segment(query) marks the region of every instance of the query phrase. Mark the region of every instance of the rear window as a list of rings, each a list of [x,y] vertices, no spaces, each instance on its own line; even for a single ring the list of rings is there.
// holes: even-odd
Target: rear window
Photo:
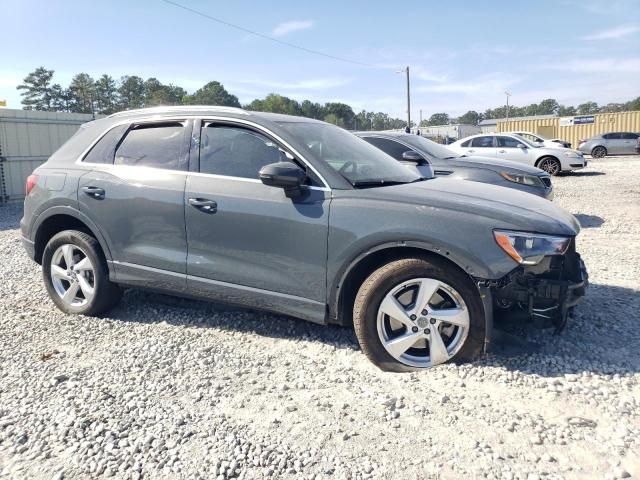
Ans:
[[[477,137],[472,139],[471,144],[472,147],[485,148],[493,147],[493,137],[491,136],[483,136],[481,137]]]
[[[634,140],[639,138],[639,135],[635,133],[627,132],[626,133],[622,133],[622,138],[625,139],[630,139]]]
[[[110,130],[95,144],[84,158],[83,161],[91,163],[112,164],[114,161],[115,150],[119,142],[127,128],[127,125],[120,125]]]
[[[185,143],[184,138],[185,127],[181,122],[170,122],[168,123],[135,125],[129,132],[116,150],[114,164],[119,165],[144,166],[157,168],[177,170],[185,170],[186,165],[182,160],[182,148]]]

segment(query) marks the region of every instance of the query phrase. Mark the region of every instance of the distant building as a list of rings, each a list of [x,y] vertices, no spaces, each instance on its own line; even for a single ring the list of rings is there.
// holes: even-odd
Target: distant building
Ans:
[[[488,119],[480,121],[478,125],[480,129],[479,133],[490,133],[498,131],[498,122],[506,122],[507,120],[506,118],[500,118],[496,119]],[[551,114],[549,115],[540,115],[524,117],[510,117],[508,120],[509,122],[515,121],[526,120],[538,120],[551,118],[555,118],[556,115]]]
[[[479,126],[464,124],[449,124],[445,125],[432,126],[418,127],[422,135],[432,138],[444,138],[446,137],[450,139],[456,140],[482,132]]]

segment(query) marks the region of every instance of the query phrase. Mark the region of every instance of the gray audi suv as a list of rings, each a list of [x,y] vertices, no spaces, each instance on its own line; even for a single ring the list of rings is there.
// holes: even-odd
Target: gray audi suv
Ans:
[[[492,342],[494,306],[522,310],[538,323],[563,328],[570,311],[585,292],[586,273],[576,249],[577,219],[549,201],[519,191],[479,183],[420,177],[365,141],[333,125],[309,119],[220,107],[164,107],[120,113],[83,125],[77,133],[29,177],[21,229],[26,252],[42,266],[44,283],[53,303],[65,313],[100,315],[119,302],[123,287],[140,287],[171,294],[219,301],[285,314],[322,324],[333,323],[354,327],[364,354],[383,370],[403,371],[474,359]]]

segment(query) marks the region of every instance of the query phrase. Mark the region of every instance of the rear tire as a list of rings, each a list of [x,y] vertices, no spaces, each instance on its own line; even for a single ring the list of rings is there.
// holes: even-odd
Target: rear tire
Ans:
[[[591,152],[591,156],[594,158],[602,158],[606,156],[607,155],[607,151],[605,147],[601,146],[596,146],[598,147],[593,148]]]
[[[472,361],[480,355],[483,349],[486,326],[483,307],[478,290],[469,277],[446,261],[436,258],[428,260],[417,258],[408,258],[388,263],[371,274],[362,284],[356,296],[353,314],[355,332],[364,354],[383,371],[402,372],[414,371],[445,363],[458,363]],[[410,319],[414,311],[416,315],[414,321]],[[398,304],[402,310],[394,310]],[[394,316],[388,315],[386,311],[391,311]]]
[[[74,230],[67,230],[54,235],[49,241],[44,249],[42,261],[44,283],[50,297],[59,309],[68,314],[97,315],[110,309],[120,301],[123,292],[118,285],[109,281],[107,264],[98,241],[93,237],[83,232]]]

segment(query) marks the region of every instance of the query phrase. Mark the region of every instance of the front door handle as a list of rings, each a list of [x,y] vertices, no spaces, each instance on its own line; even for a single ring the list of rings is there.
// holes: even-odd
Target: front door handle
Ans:
[[[101,200],[105,198],[105,191],[103,188],[92,186],[84,186],[83,188],[82,186],[82,191],[87,195],[95,199]]]
[[[499,153],[506,153],[506,151],[504,150],[498,150]]]
[[[468,149],[468,153],[473,153],[476,151],[472,149],[470,149],[469,151]]]
[[[192,206],[196,208],[205,213],[213,214],[217,212],[217,204],[215,201],[206,199],[198,198],[189,198],[188,202]]]

